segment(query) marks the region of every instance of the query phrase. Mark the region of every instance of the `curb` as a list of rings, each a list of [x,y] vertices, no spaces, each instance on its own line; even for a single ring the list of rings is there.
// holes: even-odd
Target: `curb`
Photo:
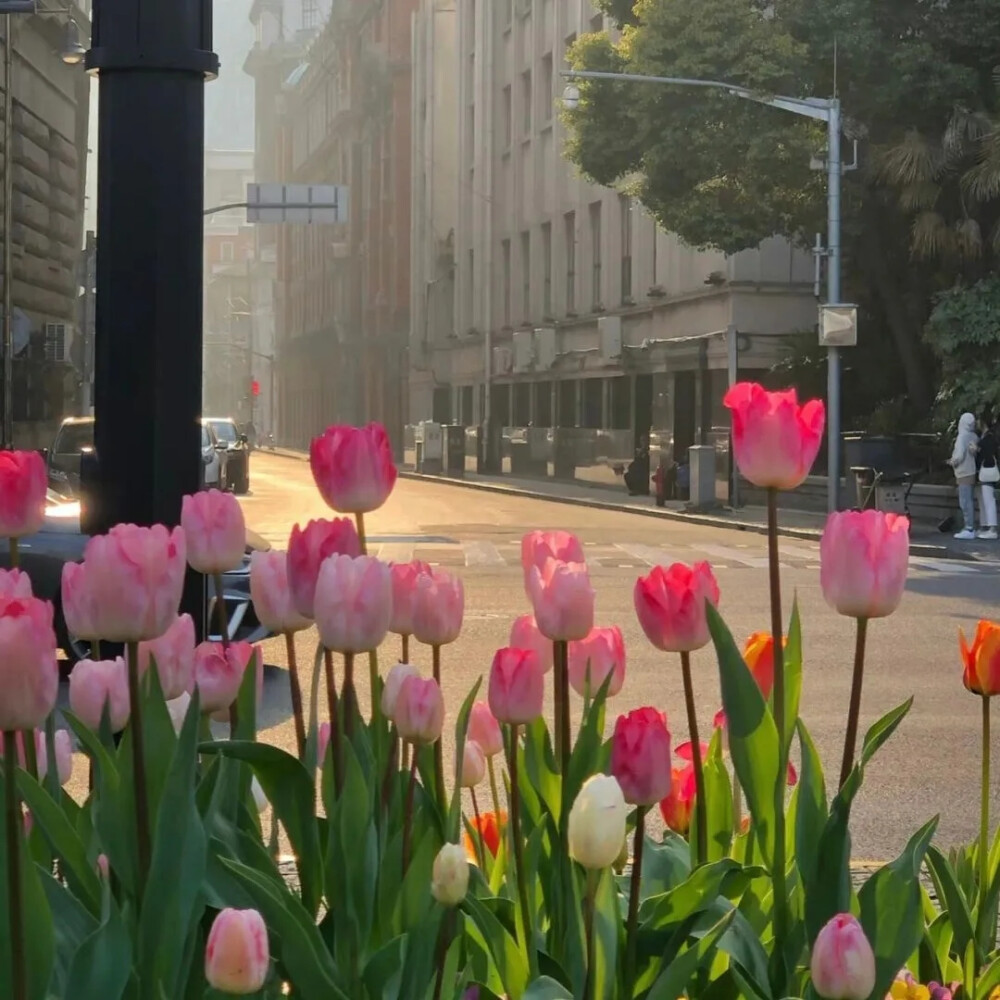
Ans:
[[[654,507],[646,508],[628,506],[611,501],[568,496],[510,486],[498,483],[473,481],[445,475],[429,475],[401,469],[398,474],[401,479],[439,483],[456,487],[528,499],[547,501],[560,504],[661,519],[764,535],[768,534],[766,525],[757,522],[736,520],[704,513],[690,513]],[[925,543],[910,544],[910,555],[920,557],[942,559],[959,562],[971,562],[986,565],[987,561],[978,558],[974,555],[957,552],[946,547]],[[779,525],[778,535],[803,540],[818,541],[821,535],[820,530]],[[308,455],[278,448],[266,453],[294,460],[307,461]]]

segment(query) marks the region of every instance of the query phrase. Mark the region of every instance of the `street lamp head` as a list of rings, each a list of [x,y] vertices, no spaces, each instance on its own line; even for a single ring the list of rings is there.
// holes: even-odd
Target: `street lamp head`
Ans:
[[[570,83],[564,90],[563,97],[563,106],[568,110],[574,110],[578,107],[580,98],[580,92],[578,87]]]
[[[75,20],[71,19],[66,22],[64,41],[61,56],[62,60],[66,65],[73,66],[79,65],[84,61],[86,50],[81,42],[79,28]]]

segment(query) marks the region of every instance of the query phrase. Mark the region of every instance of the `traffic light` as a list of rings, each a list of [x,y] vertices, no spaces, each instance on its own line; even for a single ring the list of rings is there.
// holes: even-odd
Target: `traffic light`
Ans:
[[[260,394],[260,385],[259,380],[253,379],[251,383],[251,392],[253,397],[258,397]]]

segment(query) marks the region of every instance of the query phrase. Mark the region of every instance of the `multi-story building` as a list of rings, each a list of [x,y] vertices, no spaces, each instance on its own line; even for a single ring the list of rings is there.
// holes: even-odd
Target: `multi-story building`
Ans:
[[[626,194],[587,183],[563,157],[565,133],[558,114],[567,49],[579,35],[608,27],[590,0],[423,0],[415,42],[414,157],[416,207],[412,237],[413,271],[411,418],[476,424],[488,416],[495,426],[578,428],[614,432],[625,458],[651,430],[665,447],[679,453],[703,438],[711,426],[728,424],[722,404],[728,374],[727,333],[737,330],[741,371],[766,368],[778,358],[781,336],[815,327],[811,261],[778,238],[733,257],[693,250],[664,231]],[[442,42],[443,24],[453,25],[454,44]]]

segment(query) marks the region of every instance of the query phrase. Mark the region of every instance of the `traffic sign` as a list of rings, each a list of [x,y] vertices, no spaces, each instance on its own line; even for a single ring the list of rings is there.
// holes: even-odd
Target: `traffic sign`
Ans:
[[[335,185],[310,185],[271,183],[256,184],[247,185],[247,223],[262,223],[335,224],[348,222],[349,191],[347,187]]]

